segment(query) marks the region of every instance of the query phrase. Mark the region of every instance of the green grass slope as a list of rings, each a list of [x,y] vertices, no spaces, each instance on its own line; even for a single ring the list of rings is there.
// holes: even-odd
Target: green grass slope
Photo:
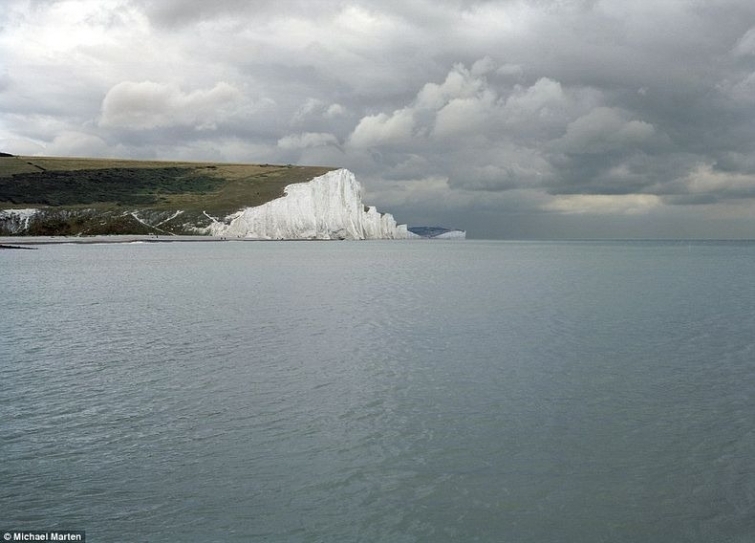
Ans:
[[[188,226],[202,226],[207,219],[203,212],[222,217],[245,207],[258,206],[282,195],[285,185],[307,181],[334,168],[251,164],[119,160],[113,159],[66,158],[12,156],[0,153],[0,209],[35,208],[44,210],[23,232],[12,232],[33,235],[51,235],[173,233],[194,233]],[[165,221],[177,211],[182,211],[181,220]],[[132,215],[138,212],[139,220]]]

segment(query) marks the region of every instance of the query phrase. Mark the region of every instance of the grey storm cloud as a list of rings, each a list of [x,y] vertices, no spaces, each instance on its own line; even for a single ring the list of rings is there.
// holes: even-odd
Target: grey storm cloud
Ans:
[[[400,221],[461,227],[478,237],[693,236],[755,236],[755,121],[755,4],[747,0],[637,0],[506,0],[433,2],[429,0],[255,0],[5,0],[0,21],[0,150],[14,153],[320,164],[348,167],[366,184],[368,201],[394,213]]]

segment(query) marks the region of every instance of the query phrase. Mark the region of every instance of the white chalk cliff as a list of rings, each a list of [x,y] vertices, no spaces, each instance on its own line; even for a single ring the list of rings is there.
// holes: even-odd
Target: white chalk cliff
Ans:
[[[311,239],[406,239],[408,235],[406,225],[397,225],[392,215],[379,213],[374,207],[366,208],[362,201],[363,188],[352,172],[345,169],[331,171],[308,182],[292,184],[285,187],[285,195],[260,206],[245,208],[221,220],[214,219],[205,231],[213,236],[235,237],[272,240]]]
[[[29,224],[34,218],[38,212],[38,209],[28,208],[26,209],[10,209],[0,210],[0,230],[4,230],[11,234],[18,234],[22,233],[29,228]]]

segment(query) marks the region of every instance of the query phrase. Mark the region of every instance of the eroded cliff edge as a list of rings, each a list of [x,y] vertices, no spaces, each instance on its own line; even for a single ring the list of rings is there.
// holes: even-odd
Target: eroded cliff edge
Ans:
[[[362,200],[363,188],[350,170],[339,169],[315,178],[308,182],[289,185],[285,189],[285,195],[260,206],[245,208],[221,220],[216,220],[204,231],[216,236],[237,237],[260,239],[349,239],[353,240],[372,239],[406,239],[408,234],[406,225],[398,225],[391,214],[381,214],[373,207],[366,207]]]

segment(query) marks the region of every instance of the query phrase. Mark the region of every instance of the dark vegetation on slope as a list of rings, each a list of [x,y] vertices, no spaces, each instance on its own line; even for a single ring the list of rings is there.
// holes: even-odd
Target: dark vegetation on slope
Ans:
[[[8,202],[14,204],[40,204],[48,206],[66,206],[110,202],[119,205],[148,205],[157,203],[168,195],[185,194],[205,195],[220,188],[224,182],[220,179],[194,173],[188,168],[167,167],[146,169],[134,168],[109,168],[93,170],[28,172],[15,174],[10,177],[0,178],[0,202]]]

